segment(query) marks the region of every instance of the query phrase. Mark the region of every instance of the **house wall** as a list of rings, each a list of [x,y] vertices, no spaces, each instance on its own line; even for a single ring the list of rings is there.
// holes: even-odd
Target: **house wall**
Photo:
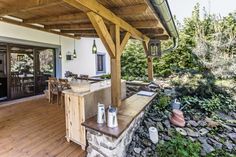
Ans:
[[[77,58],[70,61],[66,61],[66,54],[70,52],[72,55],[74,48],[74,40],[70,38],[61,36],[61,43],[62,59],[61,61],[57,60],[57,66],[62,66],[57,68],[57,72],[60,73],[58,77],[63,77],[65,72],[66,71],[70,71],[79,75],[82,74],[86,74],[90,76],[96,76],[96,55],[92,54],[91,50],[93,42],[93,38],[81,38],[80,40],[76,40],[76,44]],[[49,47],[60,48],[59,39],[58,35],[45,32],[28,28],[2,22],[0,22],[0,37],[7,37],[11,41],[17,43],[26,43],[30,45],[43,46]],[[109,55],[106,50],[100,39],[97,38],[96,41],[98,52],[106,53],[106,73],[110,73],[110,62]]]

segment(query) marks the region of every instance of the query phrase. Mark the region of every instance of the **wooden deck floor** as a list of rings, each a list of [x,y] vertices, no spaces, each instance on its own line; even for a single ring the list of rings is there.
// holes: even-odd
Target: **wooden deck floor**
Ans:
[[[83,157],[87,154],[81,148],[81,147],[74,143],[68,143],[65,138],[65,122],[64,109],[62,109],[55,104],[49,104],[46,99],[41,98],[21,103],[12,106],[4,107],[0,107],[0,157],[30,157],[28,156],[37,157],[53,157],[57,156],[64,157]]]

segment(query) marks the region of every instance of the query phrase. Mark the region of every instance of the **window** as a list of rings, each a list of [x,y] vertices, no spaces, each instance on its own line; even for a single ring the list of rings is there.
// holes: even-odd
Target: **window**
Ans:
[[[96,63],[97,68],[96,66],[97,72],[97,74],[101,74],[106,73],[106,68],[105,63],[106,65],[105,58],[105,54],[99,53],[98,52],[96,59],[96,61],[97,65]]]

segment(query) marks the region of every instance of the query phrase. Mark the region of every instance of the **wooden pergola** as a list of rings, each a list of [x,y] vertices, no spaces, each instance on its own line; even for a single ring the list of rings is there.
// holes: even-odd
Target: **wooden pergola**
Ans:
[[[148,43],[150,39],[168,40],[169,36],[166,29],[153,9],[147,1],[148,0],[26,0],[22,1],[16,0],[0,0],[0,21],[2,21],[18,25],[31,28],[56,34],[72,38],[89,37],[98,37],[101,39],[109,54],[111,59],[111,92],[112,104],[119,107],[121,103],[121,69],[120,58],[125,46],[130,38],[141,40],[143,44],[146,54],[148,50]],[[151,81],[153,78],[153,72],[152,57],[147,57],[148,67],[148,76]]]

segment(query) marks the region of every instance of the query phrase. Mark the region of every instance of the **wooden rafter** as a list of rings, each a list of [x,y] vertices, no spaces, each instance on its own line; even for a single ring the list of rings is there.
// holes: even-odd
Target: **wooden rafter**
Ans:
[[[0,12],[0,16],[3,16],[22,11],[28,11],[36,9],[38,9],[50,6],[59,4],[63,2],[62,0],[25,0],[24,2],[20,1],[16,1],[16,3],[15,3],[11,6],[5,8],[1,8]]]
[[[122,17],[123,16],[138,16],[144,14],[147,10],[148,8],[146,4],[136,4],[138,5],[126,6],[127,7],[111,8],[111,9],[115,14]]]
[[[143,21],[130,21],[129,23],[134,27],[139,29],[144,28],[155,28],[160,27],[160,23],[158,21],[154,20],[145,20]]]
[[[76,21],[85,22],[83,21],[88,21],[88,18],[86,14],[82,12],[80,13],[69,14],[57,16],[51,16],[38,18],[28,19],[23,21],[26,23],[56,23],[72,21],[72,22]]]
[[[122,51],[123,51],[127,43],[130,38],[131,34],[128,32],[126,32],[124,37],[121,43],[120,48],[121,50]],[[120,54],[121,56],[122,52]]]
[[[102,18],[96,14],[92,12],[88,12],[87,14],[93,25],[96,30],[97,33],[101,39],[104,45],[108,51],[109,54],[111,58],[114,58],[115,56],[115,45],[112,38],[111,37],[107,28]]]
[[[62,0],[65,2],[85,12],[92,11],[99,15],[103,18],[118,26],[127,31],[131,33],[132,37],[133,37],[140,40],[148,40],[149,38],[145,35],[143,34],[135,28],[125,21],[113,13],[113,12],[106,8],[95,0]]]
[[[87,14],[93,25],[98,35],[102,41],[106,48],[111,58],[111,95],[112,105],[119,107],[121,104],[121,65],[120,60],[122,52],[131,35],[130,32],[126,32],[123,39],[121,41],[121,30],[119,26],[117,25],[110,25],[110,27],[109,32],[102,17],[93,12],[88,12]]]
[[[48,29],[54,29],[69,30],[94,30],[94,28],[92,24],[90,23],[81,23],[77,24],[63,24],[49,25],[45,25],[45,28]]]
[[[17,25],[22,26],[33,29],[42,31],[55,34],[60,35],[71,38],[75,38],[80,39],[80,37],[76,36],[78,37],[76,37],[72,35],[62,33],[57,31],[45,29],[45,28],[33,25],[27,24],[25,24],[25,23],[10,19],[2,17],[0,17],[0,21],[2,21],[8,23]]]
[[[152,29],[149,28],[147,29],[139,29],[142,33],[147,34],[160,34],[160,35],[164,33],[164,30],[161,28],[155,28],[157,29],[150,28]]]
[[[82,13],[77,13],[64,15],[56,16],[57,17],[53,16],[43,17],[39,18],[35,18],[24,20],[25,23],[60,23],[67,22],[82,21],[80,22],[87,21],[88,19],[86,13],[80,12]],[[126,7],[112,8],[112,11],[117,15],[121,17],[130,16],[137,16],[143,14],[148,9],[147,5],[143,4],[139,4],[137,5],[128,6]]]
[[[96,34],[96,31],[94,30],[61,30],[61,33],[67,33],[80,34],[85,33],[92,34]]]

